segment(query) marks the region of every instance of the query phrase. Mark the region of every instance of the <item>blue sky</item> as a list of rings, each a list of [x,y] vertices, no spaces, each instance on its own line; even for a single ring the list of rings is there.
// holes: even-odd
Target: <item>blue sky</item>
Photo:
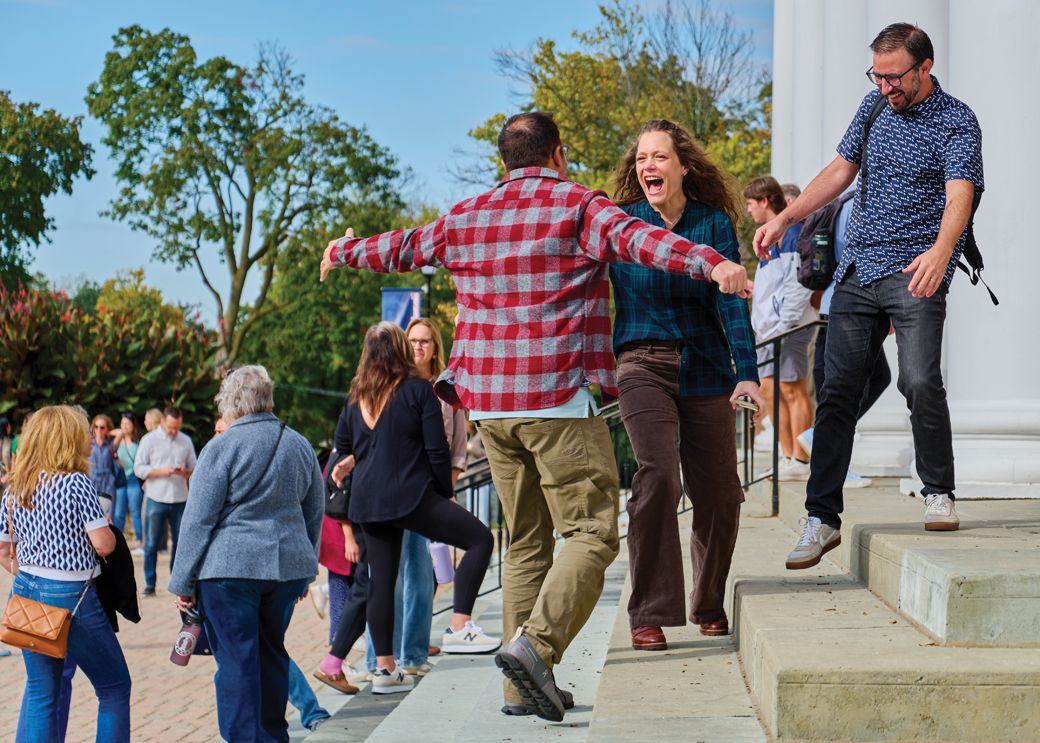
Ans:
[[[84,95],[88,84],[96,79],[117,28],[136,23],[152,31],[167,27],[189,36],[201,58],[222,55],[244,64],[253,61],[260,42],[277,42],[295,58],[294,68],[305,75],[308,100],[332,107],[351,124],[363,126],[415,173],[414,197],[444,207],[469,194],[446,173],[458,149],[470,147],[466,132],[495,112],[513,110],[510,83],[497,74],[491,58],[496,49],[524,49],[540,36],[568,45],[571,30],[589,28],[598,21],[597,0],[526,0],[522,3],[482,2],[478,0],[400,0],[396,2],[305,0],[221,0],[154,3],[74,0],[0,0],[0,22],[6,42],[0,46],[0,85],[18,101],[34,101],[67,115],[86,114]],[[32,269],[67,287],[82,276],[101,281],[121,270],[144,266],[148,282],[162,288],[169,299],[201,305],[204,317],[212,319],[215,310],[195,274],[151,261],[152,239],[98,215],[117,191],[100,124],[87,116],[83,136],[95,145],[94,165],[98,172],[91,181],[77,180],[72,197],[60,195],[50,200],[47,211],[56,219],[51,241],[38,249]],[[769,65],[772,45],[772,0],[715,0],[716,7],[732,11],[739,27],[753,29],[758,58]],[[644,11],[652,13],[661,0],[641,0]]]

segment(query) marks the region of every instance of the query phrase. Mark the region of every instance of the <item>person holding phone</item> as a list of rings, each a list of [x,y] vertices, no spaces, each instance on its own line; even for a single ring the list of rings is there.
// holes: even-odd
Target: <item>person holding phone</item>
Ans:
[[[725,586],[735,544],[743,492],[736,473],[735,408],[745,400],[762,407],[752,331],[746,299],[722,292],[713,284],[639,265],[615,263],[609,268],[617,308],[613,333],[621,413],[639,465],[628,503],[632,589],[628,607],[633,649],[662,651],[668,647],[662,627],[686,625],[683,567],[676,512],[683,485],[694,506],[691,545],[693,580],[689,617],[705,635],[728,635],[728,620],[723,609]],[[653,225],[666,228],[694,243],[711,245],[726,258],[739,263],[739,250],[733,223],[737,216],[736,202],[726,178],[682,127],[665,119],[647,122],[623,158],[615,175],[615,199],[626,212]]]
[[[157,551],[164,524],[168,524],[171,536],[170,555],[170,570],[173,571],[181,520],[188,495],[188,480],[196,464],[196,455],[191,439],[181,431],[183,416],[178,408],[166,407],[161,425],[141,439],[134,464],[134,474],[146,484],[145,495],[149,503],[146,511],[144,568],[145,580],[144,596],[155,596]]]

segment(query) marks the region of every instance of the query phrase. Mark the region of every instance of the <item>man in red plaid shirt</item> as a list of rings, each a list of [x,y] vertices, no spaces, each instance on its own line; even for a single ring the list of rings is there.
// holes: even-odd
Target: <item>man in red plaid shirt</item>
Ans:
[[[618,478],[608,426],[597,414],[588,385],[599,384],[605,396],[617,396],[609,314],[608,263],[619,261],[637,263],[718,283],[722,292],[750,295],[745,269],[712,250],[627,215],[601,192],[587,189],[566,179],[566,150],[550,114],[535,112],[510,117],[498,138],[506,176],[494,190],[462,202],[431,225],[356,240],[352,233],[329,244],[322,261],[321,278],[340,265],[381,272],[406,271],[429,265],[447,268],[455,279],[459,317],[450,362],[434,386],[442,399],[467,408],[480,430],[511,537],[503,568],[503,636],[515,635],[495,657],[506,676],[506,714],[535,714],[558,722],[574,700],[556,685],[551,671],[590,615],[602,591],[605,570],[618,554]],[[564,547],[554,561],[554,529],[565,538]]]

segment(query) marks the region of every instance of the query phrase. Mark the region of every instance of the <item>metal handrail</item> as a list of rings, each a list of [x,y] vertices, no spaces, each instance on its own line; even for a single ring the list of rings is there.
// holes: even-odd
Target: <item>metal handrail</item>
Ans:
[[[774,424],[771,458],[772,465],[770,470],[758,477],[753,477],[754,463],[753,417],[750,411],[744,409],[743,430],[743,451],[744,477],[742,488],[746,491],[753,485],[772,476],[771,499],[771,509],[773,517],[779,514],[779,434],[780,394],[778,385],[774,387],[772,419]],[[779,380],[781,349],[781,343],[785,338],[814,327],[825,327],[828,320],[818,319],[799,326],[761,341],[754,346],[756,350],[770,346],[773,348],[773,361],[759,363],[758,368],[772,363],[773,368],[773,380]]]

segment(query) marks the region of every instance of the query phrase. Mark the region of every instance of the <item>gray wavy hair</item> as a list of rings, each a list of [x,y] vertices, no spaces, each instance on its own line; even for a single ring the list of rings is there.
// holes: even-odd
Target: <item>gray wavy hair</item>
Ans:
[[[230,372],[224,379],[215,400],[221,417],[229,421],[254,413],[273,412],[273,383],[265,367],[258,365],[247,365]]]

